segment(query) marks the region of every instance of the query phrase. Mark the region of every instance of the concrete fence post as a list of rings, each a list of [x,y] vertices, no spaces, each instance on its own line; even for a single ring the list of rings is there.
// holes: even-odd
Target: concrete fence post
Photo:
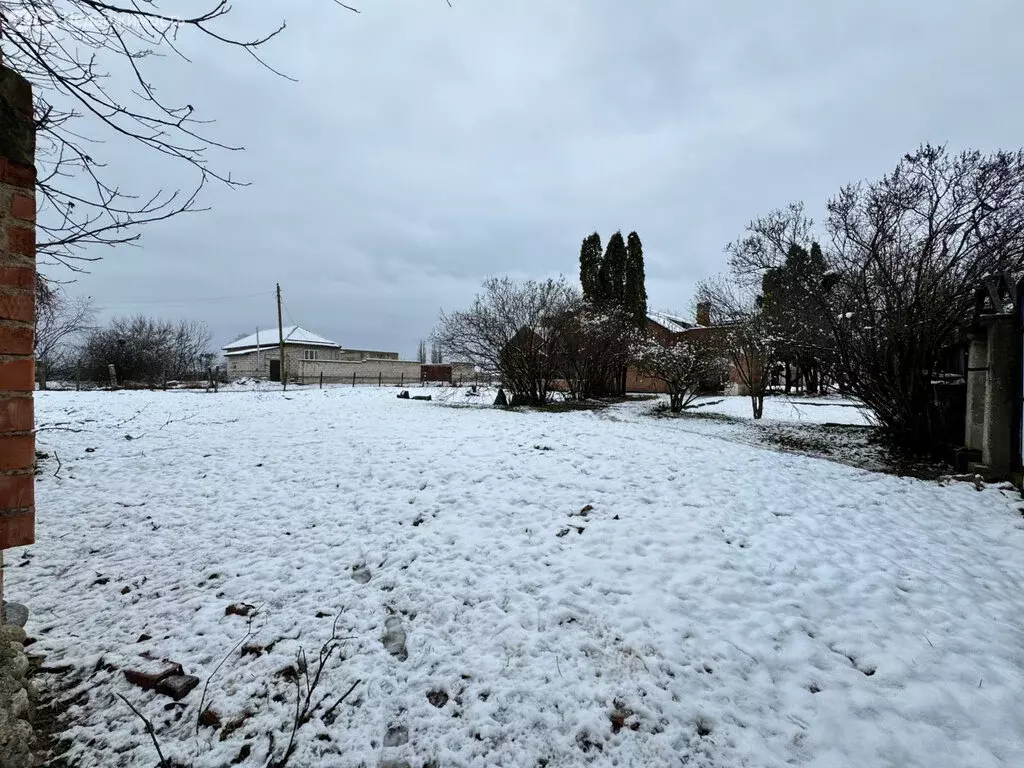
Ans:
[[[36,271],[35,248],[35,135],[31,86],[25,79],[0,63],[0,553],[7,548],[34,544],[34,476],[35,452],[34,424],[34,330]],[[0,599],[3,594],[3,577],[0,569]]]
[[[1008,475],[1014,453],[1012,444],[1014,403],[1014,375],[1020,368],[1020,343],[1012,315],[996,315],[989,321],[988,330],[986,383],[987,395],[985,403],[982,441],[983,463],[993,475],[1002,477]]]
[[[965,434],[965,447],[970,451],[981,452],[984,444],[984,425],[988,362],[988,346],[987,335],[983,332],[976,332],[970,336],[966,377],[967,386],[966,399],[967,416]]]

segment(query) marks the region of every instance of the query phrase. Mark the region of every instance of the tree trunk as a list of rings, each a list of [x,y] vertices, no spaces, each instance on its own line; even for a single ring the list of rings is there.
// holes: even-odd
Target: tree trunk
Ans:
[[[791,367],[789,362],[786,362],[784,368],[785,381],[784,386],[784,391],[787,396],[791,394],[793,384]]]
[[[47,390],[47,366],[46,362],[42,360],[37,361],[38,382],[40,390]]]
[[[762,418],[763,413],[764,395],[763,394],[751,394],[750,398],[752,405],[753,418],[757,420]]]
[[[806,380],[806,391],[808,395],[812,394],[816,395],[820,393],[819,386],[819,372],[816,366],[812,365],[807,367]]]

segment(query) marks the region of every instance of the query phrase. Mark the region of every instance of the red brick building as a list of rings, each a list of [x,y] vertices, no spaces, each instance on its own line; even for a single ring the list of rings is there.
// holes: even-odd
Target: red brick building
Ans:
[[[699,304],[694,323],[666,313],[656,312],[649,312],[647,318],[647,331],[650,337],[667,346],[683,339],[697,341],[707,339],[723,332],[723,326],[712,326],[710,319],[710,304]],[[667,387],[663,381],[645,376],[636,366],[630,366],[627,372],[626,391],[632,393],[667,393]],[[740,380],[735,370],[730,370],[730,383],[740,385]]]

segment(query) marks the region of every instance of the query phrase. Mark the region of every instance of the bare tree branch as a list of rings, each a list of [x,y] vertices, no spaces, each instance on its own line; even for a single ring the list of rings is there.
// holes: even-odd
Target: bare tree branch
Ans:
[[[0,0],[0,45],[6,64],[27,77],[34,85],[37,144],[38,253],[44,258],[76,270],[99,257],[84,248],[97,245],[111,246],[135,243],[141,226],[198,210],[197,197],[210,180],[234,187],[246,184],[212,164],[210,152],[236,152],[243,148],[215,138],[192,104],[169,101],[153,78],[152,59],[170,55],[189,63],[179,44],[186,36],[193,42],[209,41],[244,52],[273,74],[287,77],[261,57],[262,48],[286,29],[284,22],[262,35],[240,37],[225,29],[232,8],[226,0],[210,0],[206,10],[185,16],[162,10],[170,0],[127,0],[124,4],[94,0]],[[112,171],[98,155],[126,140],[192,169],[195,179],[186,190],[157,190],[144,193],[127,189],[111,181]],[[358,9],[335,0],[335,4],[358,14]]]

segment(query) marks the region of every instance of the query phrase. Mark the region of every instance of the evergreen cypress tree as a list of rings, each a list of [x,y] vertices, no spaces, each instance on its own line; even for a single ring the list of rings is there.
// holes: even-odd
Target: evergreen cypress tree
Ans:
[[[628,235],[626,248],[627,252],[624,271],[623,300],[623,305],[626,311],[634,318],[639,328],[646,327],[647,303],[647,297],[645,285],[645,273],[642,243],[637,233],[633,231]]]
[[[625,240],[619,230],[609,240],[601,266],[600,275],[602,302],[606,307],[622,307],[624,298],[624,283],[627,255]]]
[[[600,301],[600,273],[602,261],[602,247],[600,235],[596,231],[582,240],[580,260],[580,278],[584,299],[596,303]]]

